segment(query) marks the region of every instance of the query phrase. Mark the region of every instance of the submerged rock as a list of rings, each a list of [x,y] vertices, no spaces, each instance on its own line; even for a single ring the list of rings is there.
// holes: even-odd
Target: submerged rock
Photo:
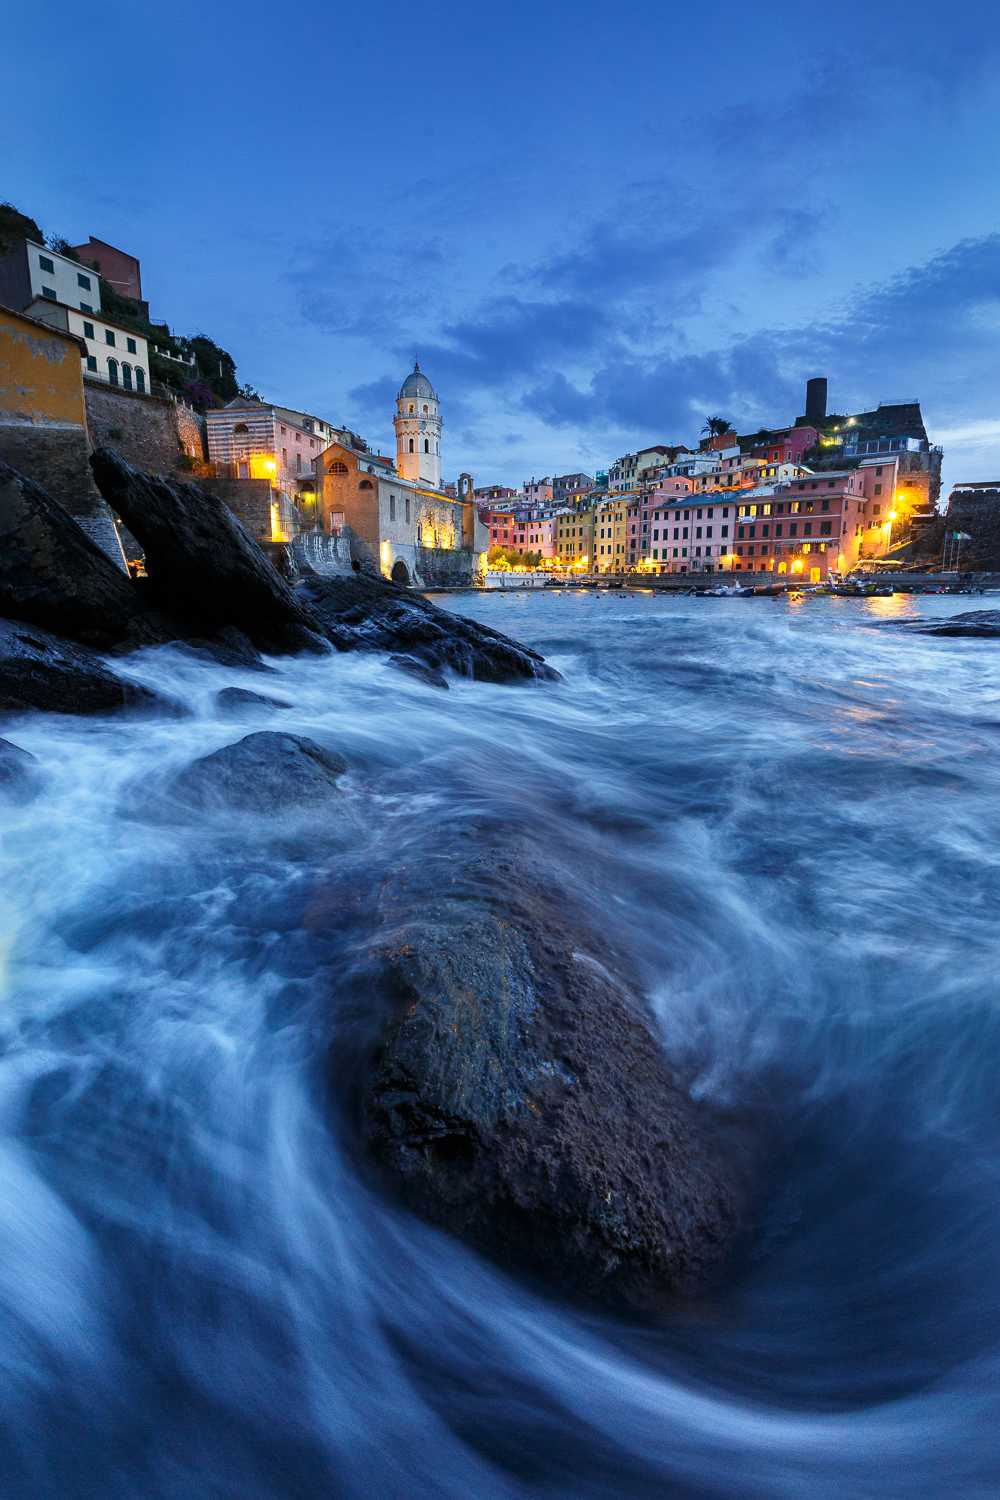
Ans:
[[[597,958],[577,949],[575,939],[543,895],[525,893],[516,902],[438,901],[427,918],[404,922],[376,946],[372,976],[389,1004],[389,1018],[364,1074],[361,1110],[362,1134],[405,1204],[493,1257],[613,1305],[651,1308],[673,1293],[691,1291],[719,1268],[746,1220],[750,1177],[742,1153],[728,1149],[710,1113],[694,1104],[667,1061],[646,1006],[622,979]]]
[[[219,712],[223,717],[240,717],[246,712],[277,709],[286,711],[292,707],[291,703],[255,693],[250,690],[238,687],[229,687],[219,691],[216,695],[216,705]]]
[[[82,646],[58,638],[45,631],[22,626],[0,619],[0,711],[16,713],[31,709],[74,714],[114,713],[124,710],[150,710],[174,714],[184,711],[173,701],[115,675],[97,655]]]
[[[449,684],[441,673],[425,663],[411,656],[397,654],[389,657],[389,665],[395,670],[404,672],[422,681],[426,684],[441,689],[448,690]]]
[[[265,813],[282,811],[297,806],[328,803],[340,796],[337,780],[347,769],[347,761],[308,738],[263,730],[195,761],[172,780],[170,790],[177,799],[192,807],[229,809]]]
[[[377,649],[416,659],[438,673],[444,666],[473,680],[501,683],[535,679],[558,680],[559,674],[536,652],[483,625],[447,611],[416,593],[404,592],[386,580],[354,575],[328,579],[309,577],[299,590],[324,625],[326,634],[339,650]]]
[[[11,801],[22,803],[28,802],[39,792],[38,764],[36,758],[22,748],[4,739],[0,739],[0,795]]]
[[[99,490],[144,548],[147,577],[143,588],[152,607],[218,626],[237,626],[261,649],[275,652],[321,649],[322,628],[304,602],[300,601],[228,507],[218,498],[196,485],[148,475],[132,468],[113,451],[103,447],[92,455],[91,464]]]
[[[127,574],[110,560],[73,517],[39,485],[0,462],[0,614],[95,645],[108,645],[122,638],[130,626],[144,639],[142,602]]]
[[[990,638],[1000,638],[1000,611],[984,610],[967,612],[942,619],[915,622],[908,627],[912,633],[940,636],[956,636]]]

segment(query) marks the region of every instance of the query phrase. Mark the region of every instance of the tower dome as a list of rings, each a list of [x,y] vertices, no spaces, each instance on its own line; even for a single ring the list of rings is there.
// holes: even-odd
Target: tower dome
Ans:
[[[405,378],[396,399],[397,407],[394,422],[397,440],[397,472],[404,479],[435,489],[441,488],[440,444],[442,425],[439,408],[439,399],[431,383],[415,361],[414,371]]]

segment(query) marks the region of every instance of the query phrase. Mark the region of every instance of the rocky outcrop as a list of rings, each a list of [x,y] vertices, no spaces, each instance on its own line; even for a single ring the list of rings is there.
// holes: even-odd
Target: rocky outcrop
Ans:
[[[113,451],[101,447],[90,459],[96,481],[103,495],[144,548],[147,578],[143,590],[151,606],[205,624],[207,634],[224,625],[236,626],[263,650],[327,649],[321,641],[322,628],[307,606],[296,595],[224,503],[194,484],[182,484],[163,477],[155,478],[132,468]]]
[[[38,764],[36,758],[22,748],[4,739],[0,739],[0,796],[11,802],[22,804],[31,800],[37,795],[39,788]]]
[[[98,645],[107,645],[122,638],[144,611],[127,574],[115,565],[66,510],[35,483],[0,462],[0,614]]]
[[[746,1221],[751,1174],[744,1157],[725,1143],[717,1120],[694,1104],[666,1059],[648,1010],[613,958],[599,953],[523,870],[501,890],[494,880],[493,899],[440,899],[421,906],[376,944],[365,982],[385,997],[389,1016],[364,1070],[360,1110],[362,1134],[395,1191],[409,1207],[499,1260],[613,1305],[650,1308],[676,1292],[689,1292],[717,1271]],[[383,912],[394,913],[409,899],[399,881],[384,888]]]
[[[417,594],[401,591],[399,587],[385,580],[355,575],[342,578],[307,578],[299,588],[315,615],[321,620],[327,636],[340,651],[374,649],[418,659],[438,674],[444,668],[478,681],[501,683],[532,679],[557,680],[559,676],[539,654],[482,625],[442,609]]]
[[[440,689],[448,690],[449,685],[447,681],[439,671],[414,657],[406,655],[390,655],[389,660],[389,666],[395,670],[403,672],[418,679],[427,685]]]
[[[0,618],[0,712],[18,713],[30,709],[76,714],[116,713],[125,710],[146,710],[173,713],[181,711],[174,702],[115,675],[95,652],[33,627],[23,627]]]
[[[190,807],[202,809],[223,808],[261,813],[277,812],[292,807],[328,803],[340,796],[337,780],[347,769],[347,761],[308,738],[268,731],[256,733],[197,760],[174,778],[169,789],[175,798]]]

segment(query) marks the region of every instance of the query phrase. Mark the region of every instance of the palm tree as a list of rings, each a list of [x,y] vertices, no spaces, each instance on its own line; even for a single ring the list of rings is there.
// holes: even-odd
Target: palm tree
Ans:
[[[723,435],[734,431],[731,423],[719,416],[707,417],[701,430],[702,434],[706,434],[710,437]]]

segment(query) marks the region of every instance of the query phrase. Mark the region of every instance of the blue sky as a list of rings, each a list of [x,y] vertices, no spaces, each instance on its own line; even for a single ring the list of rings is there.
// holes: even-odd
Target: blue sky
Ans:
[[[468,469],[478,484],[600,466],[642,442],[696,442],[705,414],[723,413],[744,431],[799,415],[807,376],[827,374],[833,410],[854,410],[894,397],[919,395],[931,436],[946,447],[945,481],[1000,476],[1000,68],[1000,24],[992,2],[715,5],[559,3],[347,5],[291,0],[281,5],[96,0],[83,10],[54,0],[44,14],[8,7],[4,21],[5,128],[0,148],[0,194],[73,243],[95,235],[140,255],[151,312],[180,332],[206,331],[237,358],[239,376],[268,397],[354,426],[382,451],[393,450],[392,399],[416,352],[443,399],[445,478]]]

